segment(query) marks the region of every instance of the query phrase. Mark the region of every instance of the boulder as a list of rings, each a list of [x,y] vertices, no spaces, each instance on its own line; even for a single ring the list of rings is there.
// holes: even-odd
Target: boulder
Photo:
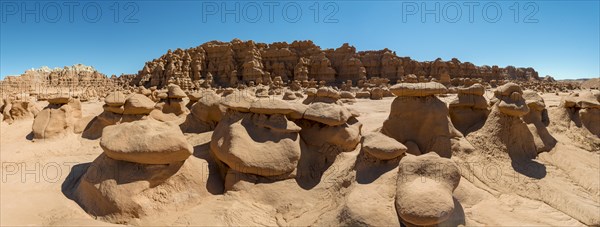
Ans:
[[[124,123],[107,127],[103,129],[100,145],[107,156],[113,159],[145,164],[167,164],[182,161],[186,159],[192,154],[193,150],[192,146],[187,142],[185,137],[179,128],[168,123],[159,122],[154,120],[145,120],[141,121],[136,121],[129,123]]]
[[[535,145],[538,152],[542,152],[551,150],[557,142],[555,138],[550,134],[546,127],[549,123],[548,113],[545,107],[544,99],[539,95],[535,92],[530,90],[526,90],[523,95],[530,110],[526,115],[522,117],[523,121],[527,124],[529,129],[533,136]]]
[[[304,118],[311,120],[331,126],[335,126],[344,124],[352,115],[345,107],[339,105],[323,103],[318,102],[316,103],[311,103],[308,107],[304,114]]]
[[[151,99],[146,96],[139,94],[134,94],[129,97],[128,97],[123,106],[123,114],[133,115],[138,114],[142,114],[146,115],[149,114],[153,109],[154,111],[155,104]]]
[[[515,117],[521,117],[529,112],[529,108],[522,96],[523,93],[521,89],[517,84],[511,83],[507,83],[497,88],[495,92],[494,91],[495,96],[499,101],[497,105],[498,109],[503,113]]]
[[[187,97],[186,93],[182,90],[180,86],[173,84],[169,84],[167,87],[168,90],[167,95],[168,98],[181,99]]]
[[[388,160],[396,158],[402,155],[407,151],[407,147],[401,143],[379,132],[372,132],[364,135],[363,138],[362,149],[367,153],[378,159],[383,160]]]
[[[457,133],[448,116],[448,108],[445,103],[436,97],[432,95],[423,97],[418,96],[406,97],[401,96],[395,98],[392,104],[389,116],[384,122],[380,132],[404,144],[408,141],[416,143],[422,153],[433,151],[444,157],[450,158],[452,153],[451,148],[452,138],[462,137],[459,132]]]
[[[421,226],[430,226],[439,224],[445,221],[453,214],[455,207],[455,202],[452,194],[458,185],[461,177],[459,170],[454,161],[440,157],[435,153],[431,152],[426,154],[418,156],[414,156],[410,155],[401,159],[399,165],[399,172],[397,180],[396,209],[398,215],[403,223]]]
[[[466,88],[460,88],[457,90],[458,94],[456,98],[449,103],[449,116],[454,126],[464,135],[465,135],[480,128],[486,120],[489,113],[487,100],[483,96],[483,87],[479,84],[475,84]]]
[[[224,163],[230,168],[238,172],[268,177],[290,174],[295,170],[300,156],[300,137],[298,132],[302,129],[292,122],[287,120],[285,116],[280,114],[269,115],[252,113],[243,113],[235,111],[228,111],[215,129],[213,133],[210,145],[211,151],[217,159]]]

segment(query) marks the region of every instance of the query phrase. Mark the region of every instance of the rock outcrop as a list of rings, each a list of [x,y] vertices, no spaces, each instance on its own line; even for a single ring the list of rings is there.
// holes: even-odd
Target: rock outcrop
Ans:
[[[389,117],[385,120],[381,129],[382,133],[404,144],[411,142],[417,145],[419,149],[418,153],[423,154],[430,152],[435,152],[444,157],[449,158],[452,154],[451,145],[463,136],[456,130],[452,124],[448,116],[448,108],[445,103],[434,95],[444,93],[448,90],[441,84],[434,82],[427,83],[402,83],[394,85],[389,89],[397,96],[394,100],[392,104]],[[417,152],[413,150],[411,152]]]
[[[127,95],[120,91],[113,91],[104,98],[105,105],[102,106],[104,110],[102,113],[90,120],[83,130],[82,137],[90,139],[97,139],[101,137],[103,129],[108,126],[145,119],[147,119],[149,114],[155,110],[155,104],[151,99],[144,95],[135,93]]]
[[[483,96],[485,91],[483,86],[479,84],[475,84],[466,88],[458,88],[458,95],[456,99],[452,100],[449,104],[449,112],[450,118],[454,126],[464,135],[466,135],[482,127],[489,113],[487,100]]]
[[[551,116],[551,128],[556,131],[567,132],[567,136],[574,140],[578,146],[581,146],[587,149],[596,151],[600,150],[600,92],[596,91],[583,91],[578,93],[574,93],[562,99],[559,107],[555,108],[554,112]]]
[[[454,58],[449,61],[438,59],[434,61],[420,62],[407,57],[398,57],[395,52],[388,49],[373,51],[358,51],[352,46],[347,43],[336,49],[322,49],[311,41],[277,42],[269,44],[234,39],[230,42],[211,41],[194,48],[170,50],[163,56],[147,63],[132,81],[132,85],[156,86],[163,87],[171,83],[177,84],[185,90],[217,85],[234,87],[239,83],[247,84],[251,81],[267,84],[276,77],[281,77],[282,81],[295,80],[301,82],[313,79],[317,81],[323,81],[327,84],[340,84],[350,81],[354,83],[371,78],[383,78],[393,81],[404,80],[409,83],[407,76],[413,74],[418,78],[434,79],[444,84],[450,84],[451,79],[462,78],[480,79],[485,81],[510,79],[526,81],[540,79],[537,72],[531,68],[518,68],[511,66],[503,68],[496,66],[476,66],[468,62],[462,62]]]
[[[52,139],[59,138],[67,134],[68,132],[73,133],[76,123],[82,118],[81,105],[80,100],[71,98],[68,94],[60,94],[52,96],[49,100],[49,105],[38,113],[35,118],[32,127],[33,139]]]
[[[414,156],[410,155],[400,160],[399,169],[399,174],[397,179],[396,208],[398,215],[403,223],[411,225],[424,226],[431,226],[439,224],[447,220],[454,212],[456,200],[454,199],[452,194],[458,185],[461,178],[460,172],[456,164],[452,160],[440,157],[435,153],[431,152],[420,156]]]
[[[477,149],[488,155],[501,158],[504,157],[516,160],[529,160],[537,157],[537,151],[533,136],[528,127],[521,117],[525,116],[529,112],[529,108],[524,98],[522,89],[517,85],[513,83],[509,83],[497,88],[494,93],[496,100],[491,112],[482,128],[468,135],[467,138]]]
[[[0,109],[3,116],[2,120],[10,124],[17,120],[34,118],[38,113],[40,111],[39,107],[35,105],[35,101],[29,99],[23,100],[25,99],[17,99],[11,97],[3,99]]]
[[[83,208],[86,212],[102,220],[118,223],[128,223],[137,218],[154,215],[159,215],[165,209],[181,209],[196,204],[209,194],[206,184],[208,173],[200,171],[207,163],[197,158],[188,158],[192,153],[192,148],[176,125],[150,120],[139,121],[106,127],[100,143],[105,152],[92,162],[73,188],[72,194],[74,198]]]
[[[294,177],[295,172],[301,151],[300,127],[293,122],[287,119],[286,115],[294,111],[287,102],[276,99],[261,99],[238,91],[227,96],[221,103],[228,109],[219,122],[213,133],[210,145],[212,154],[221,162],[221,169],[225,174],[226,189],[235,191],[235,184],[247,177],[243,176],[256,176],[273,180],[290,178]]]
[[[546,107],[545,103],[541,96],[534,91],[528,90],[523,92],[523,96],[528,106],[530,111],[524,116],[522,118],[527,125],[532,134],[534,138],[535,145],[538,152],[550,151],[554,147],[557,142],[555,138],[551,135],[547,128],[550,123],[550,121]]]

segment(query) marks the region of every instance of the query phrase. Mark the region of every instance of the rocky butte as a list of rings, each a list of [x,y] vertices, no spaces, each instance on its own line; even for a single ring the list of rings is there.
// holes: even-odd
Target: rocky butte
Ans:
[[[163,87],[170,83],[177,84],[184,89],[195,88],[210,85],[227,87],[249,82],[266,82],[277,76],[281,77],[284,82],[313,80],[322,81],[329,85],[338,85],[350,80],[354,83],[375,77],[386,78],[393,82],[405,80],[408,75],[415,74],[419,80],[428,80],[434,79],[443,84],[450,84],[452,79],[466,78],[481,79],[485,82],[503,80],[520,80],[525,81],[540,80],[537,72],[532,68],[517,68],[513,66],[502,67],[496,66],[477,66],[469,62],[462,62],[455,58],[448,61],[440,60],[420,62],[407,57],[400,57],[394,51],[387,49],[371,51],[357,51],[356,48],[346,43],[335,49],[323,49],[311,41],[277,42],[269,44],[235,39],[229,42],[211,41],[198,46],[187,49],[170,50],[164,55],[146,63],[144,67],[132,81],[134,86],[142,85],[148,87],[154,86]]]

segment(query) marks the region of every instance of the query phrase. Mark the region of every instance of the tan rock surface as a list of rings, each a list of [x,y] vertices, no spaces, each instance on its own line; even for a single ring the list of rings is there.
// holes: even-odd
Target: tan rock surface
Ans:
[[[183,161],[189,157],[193,152],[193,148],[188,144],[179,128],[166,123],[162,123],[154,120],[147,120],[143,121],[138,121],[111,126],[104,128],[100,142],[100,145],[104,150],[107,156],[113,159],[144,164],[166,164]]]

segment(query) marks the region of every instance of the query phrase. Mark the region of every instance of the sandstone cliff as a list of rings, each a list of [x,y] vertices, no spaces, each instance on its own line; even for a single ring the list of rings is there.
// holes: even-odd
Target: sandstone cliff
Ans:
[[[214,86],[234,86],[239,83],[256,82],[267,82],[278,76],[284,81],[299,80],[297,81],[311,80],[324,81],[329,84],[340,84],[349,80],[355,81],[375,77],[387,78],[394,82],[401,80],[408,75],[413,74],[420,78],[433,78],[443,83],[449,83],[452,78],[480,78],[485,81],[498,80],[540,80],[537,72],[532,68],[519,68],[512,66],[503,67],[495,66],[477,66],[469,62],[462,62],[455,58],[447,61],[438,58],[434,61],[419,62],[408,57],[398,57],[395,52],[388,49],[372,51],[358,51],[352,46],[347,43],[336,49],[322,49],[311,41],[277,42],[269,44],[234,39],[230,42],[211,41],[194,48],[170,50],[164,55],[146,63],[144,67],[132,81],[132,85],[153,86],[164,87],[170,82],[177,84],[185,89],[209,85]]]

